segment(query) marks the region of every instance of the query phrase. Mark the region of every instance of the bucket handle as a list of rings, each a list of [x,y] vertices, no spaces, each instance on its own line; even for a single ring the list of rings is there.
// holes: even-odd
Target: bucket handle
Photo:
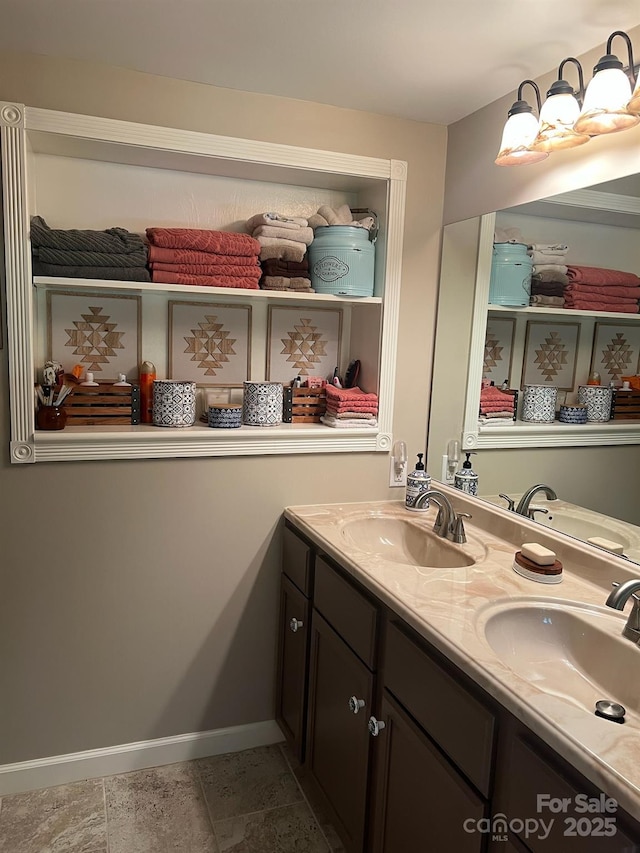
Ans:
[[[373,243],[375,243],[377,239],[379,227],[377,214],[372,210],[368,208],[351,208],[352,214],[366,214],[372,216],[374,219],[374,223],[372,227],[369,231],[369,240]]]

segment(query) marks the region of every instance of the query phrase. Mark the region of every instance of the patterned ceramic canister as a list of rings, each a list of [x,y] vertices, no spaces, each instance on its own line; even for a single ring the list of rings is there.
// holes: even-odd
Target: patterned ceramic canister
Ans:
[[[154,380],[153,385],[153,425],[164,427],[189,427],[195,423],[196,415],[196,382],[172,380]]]
[[[553,423],[555,416],[557,397],[558,392],[556,386],[529,385],[525,385],[523,397],[523,403],[521,417],[523,421],[538,423]]]
[[[578,424],[583,424],[587,422],[587,407],[584,405],[561,405],[558,420],[563,423]]]
[[[267,382],[258,382],[244,381],[244,388],[242,418],[243,424],[253,426],[276,426],[282,423],[283,413],[283,383]]]
[[[587,421],[599,423],[608,422],[611,417],[611,411],[613,395],[612,388],[608,386],[586,385],[580,385],[578,388],[578,402],[586,406],[587,410]]]
[[[216,404],[208,407],[208,425],[213,428],[237,428],[241,426],[242,422],[242,406],[239,404]]]

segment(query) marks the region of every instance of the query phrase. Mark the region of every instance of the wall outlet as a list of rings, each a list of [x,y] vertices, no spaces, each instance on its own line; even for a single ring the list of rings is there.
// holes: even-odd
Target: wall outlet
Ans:
[[[407,477],[407,465],[406,461],[399,472],[396,468],[396,460],[393,455],[390,455],[389,460],[390,464],[389,473],[389,488],[400,487],[406,487]]]

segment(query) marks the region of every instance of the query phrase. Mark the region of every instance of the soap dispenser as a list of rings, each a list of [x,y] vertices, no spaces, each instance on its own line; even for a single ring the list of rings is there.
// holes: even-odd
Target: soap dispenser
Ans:
[[[462,468],[455,474],[454,483],[454,487],[473,496],[477,496],[478,492],[478,475],[472,468],[470,457],[476,453],[472,451],[470,452],[465,452],[466,460],[463,464]]]
[[[427,499],[420,507],[416,507],[416,502],[420,496],[431,488],[431,478],[425,470],[424,464],[422,460],[424,453],[420,453],[416,455],[418,459],[414,470],[407,477],[405,504],[407,510],[419,512],[426,512],[429,508],[429,500]]]

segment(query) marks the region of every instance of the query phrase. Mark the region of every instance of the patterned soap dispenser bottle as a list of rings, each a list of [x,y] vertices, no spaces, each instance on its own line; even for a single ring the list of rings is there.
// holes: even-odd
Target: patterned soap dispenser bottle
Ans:
[[[463,464],[462,468],[455,474],[454,481],[454,487],[472,496],[477,496],[478,492],[478,483],[479,479],[477,474],[472,468],[470,456],[475,454],[474,450],[470,452],[465,452],[466,460]]]
[[[417,454],[418,460],[414,469],[411,473],[407,475],[407,480],[405,502],[405,509],[416,512],[426,512],[429,508],[429,499],[425,500],[420,507],[416,507],[416,503],[419,497],[431,488],[431,478],[425,470],[424,464],[422,460],[424,453]]]

